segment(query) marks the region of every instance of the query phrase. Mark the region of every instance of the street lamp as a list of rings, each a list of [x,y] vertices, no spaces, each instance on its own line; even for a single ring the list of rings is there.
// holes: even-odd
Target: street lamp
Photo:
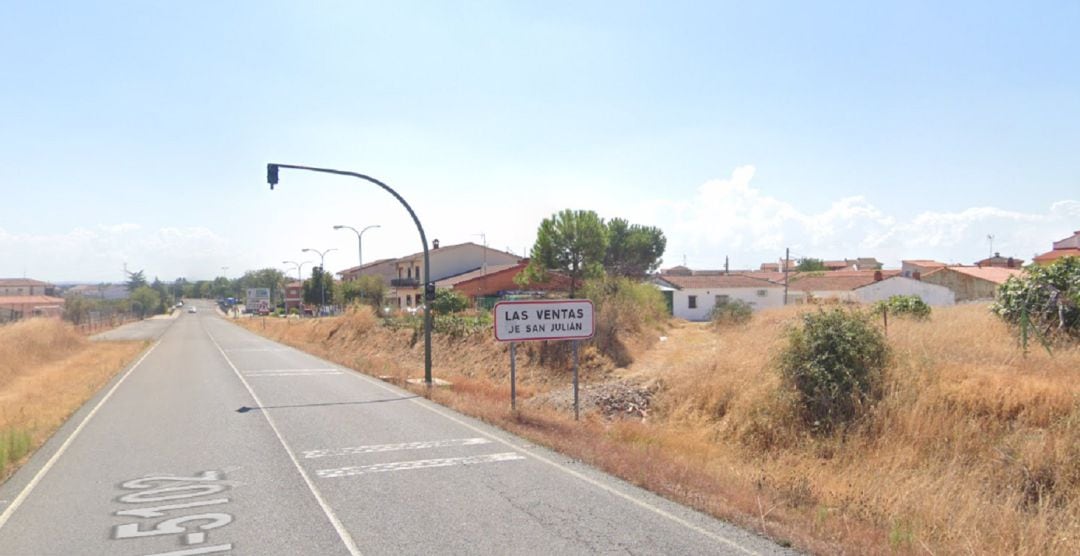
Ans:
[[[358,173],[333,169],[269,163],[267,167],[267,180],[272,190],[278,182],[280,168],[302,170],[348,176],[360,179],[377,185],[392,195],[402,204],[414,221],[419,233],[424,255],[424,268],[425,298],[428,303],[428,307],[425,311],[424,324],[425,346],[425,382],[428,387],[432,385],[431,362],[431,340],[432,318],[430,308],[430,302],[434,297],[434,284],[430,282],[429,253],[425,232],[415,213],[407,202],[395,191],[387,185],[377,179]]]
[[[304,261],[300,262],[292,261],[283,261],[282,264],[290,264],[296,267],[298,275],[298,280],[301,284],[301,292],[302,290],[303,283],[302,272],[302,265],[309,264],[313,261]],[[302,317],[303,312],[300,306],[302,303],[302,295],[301,298],[301,302],[297,308],[300,315]],[[286,306],[286,314],[288,314],[288,309]]]
[[[323,276],[325,272],[324,258],[326,253],[336,250],[336,248],[332,248],[322,251],[305,247],[302,252],[312,252],[317,253],[320,257],[320,271],[319,275],[321,295],[321,304],[319,314],[322,315],[322,311],[326,304],[325,297],[325,280]]]
[[[358,272],[359,274],[359,267],[363,267],[362,258],[362,237],[363,233],[370,229],[382,227],[379,225],[370,225],[359,231],[350,226],[342,225],[334,225],[333,229],[337,230],[344,229],[348,229],[354,231],[358,237],[358,262],[359,260]]]

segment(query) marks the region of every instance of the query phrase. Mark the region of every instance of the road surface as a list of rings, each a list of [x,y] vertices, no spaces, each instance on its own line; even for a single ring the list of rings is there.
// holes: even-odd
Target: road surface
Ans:
[[[384,383],[250,333],[219,317],[208,302],[198,302],[200,312],[170,320],[131,324],[121,336],[157,338],[147,352],[82,408],[0,491],[0,555],[104,554],[173,556],[235,554],[270,555],[447,554],[775,554],[788,552],[771,542],[665,500],[581,464]]]

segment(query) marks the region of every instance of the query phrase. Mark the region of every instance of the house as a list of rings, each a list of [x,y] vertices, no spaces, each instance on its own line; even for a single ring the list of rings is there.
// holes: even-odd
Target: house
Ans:
[[[853,264],[845,260],[833,260],[831,261],[827,260],[823,261],[823,265],[827,271],[856,270]]]
[[[900,271],[865,270],[861,271],[807,272],[790,275],[788,281],[788,302],[838,301],[845,302],[862,302],[855,290],[862,287],[884,279],[899,275]]]
[[[988,300],[993,299],[999,286],[1012,277],[1022,274],[1022,269],[1016,268],[961,266],[949,266],[921,276],[922,281],[947,287],[954,292],[957,303],[980,300]]]
[[[946,267],[948,264],[933,260],[903,260],[901,266],[901,276],[918,279],[922,276],[939,269]]]
[[[65,299],[60,297],[41,295],[14,295],[10,296],[0,296],[0,322],[12,321],[32,317],[60,317],[63,313]]]
[[[954,292],[945,286],[925,282],[919,279],[907,277],[900,275],[893,275],[855,288],[854,293],[857,300],[863,303],[875,303],[897,295],[918,296],[925,303],[932,306],[943,306],[954,305],[956,301]]]
[[[441,247],[437,238],[429,251],[430,269],[429,279],[434,282],[453,276],[498,265],[516,264],[521,261],[517,255],[469,242]],[[393,272],[389,281],[390,290],[387,296],[388,303],[392,306],[402,308],[423,305],[424,285],[423,252],[418,252],[410,255],[392,260]]]
[[[1036,256],[1033,260],[1034,264],[1043,265],[1048,265],[1063,257],[1072,256],[1080,257],[1080,229],[1071,236],[1053,243],[1051,251]]]
[[[525,289],[518,285],[513,279],[528,266],[528,259],[511,264],[491,265],[453,276],[436,281],[436,288],[450,288],[461,293],[475,302],[479,302],[485,298],[499,297],[507,293],[524,289],[546,291],[569,291],[570,278],[559,273],[550,272],[547,282],[530,284]]]
[[[1015,268],[1020,268],[1024,261],[1021,259],[1016,259],[1012,257],[1003,257],[995,251],[994,256],[983,259],[974,263],[976,267],[992,267]]]
[[[397,277],[396,259],[392,258],[386,258],[362,265],[343,270],[337,273],[342,281],[350,281],[355,280],[362,275],[373,275],[382,278],[384,285],[389,286],[390,280]]]
[[[740,300],[747,303],[754,310],[783,306],[783,286],[766,280],[733,274],[726,275],[680,276],[667,274],[655,277],[655,282],[662,291],[670,292],[672,310],[675,317],[693,321],[702,321],[709,320],[713,308],[717,303],[734,300]]]
[[[286,313],[290,313],[294,309],[298,312],[302,312],[303,282],[299,281],[293,281],[285,284],[285,290],[284,301]]]
[[[131,295],[125,284],[99,284],[97,285],[84,284],[71,287],[64,293],[76,294],[84,297],[101,299],[106,300],[115,300],[126,299]]]
[[[7,278],[5,279],[0,279],[0,296],[56,296],[56,287],[49,283],[37,280],[22,278]]]

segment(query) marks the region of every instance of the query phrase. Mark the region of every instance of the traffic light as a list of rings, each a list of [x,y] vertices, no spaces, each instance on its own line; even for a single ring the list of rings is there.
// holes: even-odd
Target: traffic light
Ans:
[[[279,182],[278,175],[279,167],[275,164],[267,164],[267,180],[270,186],[271,190],[273,190],[275,185]]]
[[[430,302],[435,300],[436,296],[436,288],[434,282],[430,282],[425,285],[425,297],[426,301]]]

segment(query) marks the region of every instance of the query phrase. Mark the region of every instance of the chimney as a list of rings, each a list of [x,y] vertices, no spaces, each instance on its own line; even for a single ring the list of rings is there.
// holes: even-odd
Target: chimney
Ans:
[[[1007,261],[1007,268],[1014,268],[1016,265],[1014,258],[1010,257],[1009,257]]]
[[[921,281],[921,273],[918,271],[914,271],[911,276],[914,280],[918,280]]]
[[[440,243],[438,239],[434,239],[433,242],[433,249],[439,249]]]
[[[881,281],[883,278],[882,272],[879,270],[875,270],[873,275],[875,283],[876,282]]]

